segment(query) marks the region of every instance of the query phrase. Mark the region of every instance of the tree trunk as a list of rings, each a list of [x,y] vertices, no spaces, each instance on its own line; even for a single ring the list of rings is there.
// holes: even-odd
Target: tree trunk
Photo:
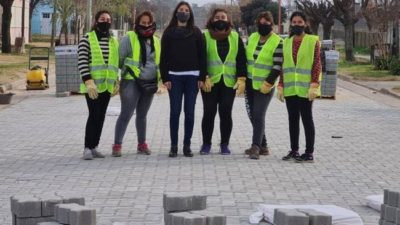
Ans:
[[[330,24],[323,24],[323,39],[325,40],[329,40],[331,37],[332,26],[334,25]]]
[[[66,45],[70,44],[68,42],[68,23],[67,23],[63,25],[64,29],[64,33],[63,31],[65,40],[65,45]]]
[[[353,38],[354,35],[353,30],[354,32],[353,27],[354,27],[353,24],[349,23],[344,25],[345,31],[345,47],[346,61],[350,61],[350,62],[354,61],[353,48],[353,43],[354,39]]]
[[[13,2],[12,0],[9,4],[5,4],[3,5],[2,24],[2,53],[11,53],[11,42],[10,29],[12,14],[12,6]]]
[[[318,35],[319,24],[318,22],[310,21],[310,28],[312,33],[316,35]]]

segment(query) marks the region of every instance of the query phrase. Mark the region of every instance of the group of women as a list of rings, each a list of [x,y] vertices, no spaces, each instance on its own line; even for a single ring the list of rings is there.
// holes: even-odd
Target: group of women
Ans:
[[[84,159],[102,158],[105,156],[97,150],[108,104],[111,97],[119,93],[121,100],[121,111],[116,124],[112,155],[116,157],[121,156],[123,138],[132,115],[136,109],[137,153],[150,155],[151,151],[146,141],[146,117],[154,95],[161,86],[168,90],[170,102],[170,135],[171,143],[169,157],[177,157],[179,121],[183,103],[185,117],[184,121],[183,156],[193,157],[191,145],[195,116],[195,107],[197,95],[200,90],[203,102],[202,137],[201,155],[211,154],[212,146],[212,138],[215,117],[218,110],[220,121],[221,141],[219,147],[220,154],[227,155],[232,154],[229,145],[232,129],[232,112],[235,95],[245,95],[247,112],[253,128],[251,146],[243,152],[251,159],[259,159],[260,155],[269,155],[270,151],[265,132],[265,119],[267,109],[276,88],[278,100],[286,103],[289,119],[289,127],[291,150],[281,159],[299,162],[313,162],[315,131],[312,115],[312,104],[318,93],[321,66],[319,54],[320,48],[318,37],[309,34],[306,16],[300,12],[294,12],[290,19],[290,36],[284,40],[273,32],[274,21],[271,12],[261,12],[255,22],[257,31],[250,35],[246,45],[234,29],[227,11],[220,8],[214,9],[209,18],[204,32],[194,25],[194,15],[189,3],[182,1],[176,7],[170,22],[160,40],[155,36],[156,26],[152,12],[145,11],[136,17],[134,31],[129,31],[120,43],[110,35],[111,15],[106,11],[101,11],[96,14],[93,29],[79,42],[79,68],[83,82],[80,89],[85,95],[89,111],[85,135]],[[303,122],[306,139],[305,154],[299,155],[299,129],[300,116]],[[117,75],[121,68],[121,77]]]

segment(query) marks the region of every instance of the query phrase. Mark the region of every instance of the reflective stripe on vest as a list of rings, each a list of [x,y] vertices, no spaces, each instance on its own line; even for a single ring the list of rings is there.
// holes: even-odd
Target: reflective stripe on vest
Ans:
[[[254,59],[254,55],[261,36],[258,32],[254,32],[249,38],[248,44],[246,50],[246,55],[248,63],[247,66],[247,70],[248,72],[247,77],[252,80],[252,85],[254,90],[259,90],[262,84],[268,77],[273,67],[273,55],[281,40],[279,36],[274,33],[269,37],[259,53],[257,59]]]
[[[107,91],[110,93],[113,93],[115,83],[118,78],[118,67],[119,63],[118,42],[115,38],[111,37],[109,39],[109,53],[108,64],[105,64],[103,56],[99,42],[96,33],[93,31],[88,33],[88,38],[90,46],[91,54],[90,74],[96,85],[99,93]],[[85,84],[82,83],[80,86],[80,92],[83,93],[87,92]]]
[[[318,36],[310,35],[306,34],[303,38],[297,54],[297,62],[295,65],[293,58],[293,37],[285,39],[283,45],[283,52],[284,56],[283,69],[284,96],[296,96],[307,98],[311,80],[312,72],[312,68],[314,61],[314,56],[315,46],[319,38]]]
[[[124,61],[124,65],[129,68],[134,72],[135,79],[136,78],[140,76],[140,62],[141,56],[140,58],[141,48],[140,43],[137,34],[133,31],[128,31],[127,34],[129,38],[131,44],[132,52],[132,58],[127,57]],[[155,53],[155,61],[157,69],[157,75],[158,81],[160,78],[159,64],[160,62],[160,50],[161,52],[160,42],[159,38],[153,36],[154,45]],[[134,79],[134,77],[130,74],[128,73],[124,75],[123,79],[130,80]]]
[[[211,37],[209,31],[206,31],[205,33],[207,53],[207,70],[210,77],[212,83],[218,83],[223,75],[224,84],[228,87],[233,87],[236,81],[236,57],[238,53],[238,47],[239,37],[238,32],[232,31],[228,37],[229,45],[229,50],[224,63],[220,58],[218,52],[216,40]]]

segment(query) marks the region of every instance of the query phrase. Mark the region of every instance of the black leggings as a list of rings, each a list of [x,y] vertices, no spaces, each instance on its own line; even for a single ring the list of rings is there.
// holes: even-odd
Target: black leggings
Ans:
[[[232,88],[226,87],[223,81],[223,78],[221,78],[220,82],[214,85],[209,93],[201,91],[203,101],[204,111],[202,122],[203,144],[207,144],[211,145],[212,136],[214,127],[214,122],[217,110],[218,110],[220,119],[221,144],[229,144],[229,142],[232,130],[232,109],[234,101],[236,91]]]
[[[86,99],[89,112],[89,114],[86,125],[85,136],[85,148],[89,148],[92,149],[98,146],[100,139],[105,118],[106,111],[110,100],[110,93],[106,91],[107,92],[100,93],[97,99],[93,100],[88,97],[88,94],[85,94]]]
[[[285,97],[287,109],[289,117],[289,127],[291,147],[291,151],[299,151],[299,137],[300,129],[299,125],[300,121],[300,116],[303,123],[305,134],[306,144],[306,148],[305,152],[311,154],[314,152],[315,133],[315,129],[313,120],[312,109],[312,105],[313,101],[309,101],[307,98],[303,98],[296,96]]]

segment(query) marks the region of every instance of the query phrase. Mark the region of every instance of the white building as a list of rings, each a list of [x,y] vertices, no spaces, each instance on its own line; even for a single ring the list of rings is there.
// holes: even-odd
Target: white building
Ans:
[[[24,25],[24,31],[25,43],[28,43],[29,39],[29,1],[27,0],[14,0],[14,2],[12,8],[12,17],[10,27],[11,44],[14,45],[15,43],[15,39],[18,37],[22,37],[22,17],[23,13],[22,11],[23,5],[23,1],[25,1],[25,13],[24,18],[25,16]],[[0,14],[1,16],[3,12],[3,9],[4,8],[0,7]],[[0,15],[0,25],[1,23],[2,25],[2,20]],[[2,36],[1,30],[0,28],[0,36]],[[0,41],[1,43],[1,38]]]

